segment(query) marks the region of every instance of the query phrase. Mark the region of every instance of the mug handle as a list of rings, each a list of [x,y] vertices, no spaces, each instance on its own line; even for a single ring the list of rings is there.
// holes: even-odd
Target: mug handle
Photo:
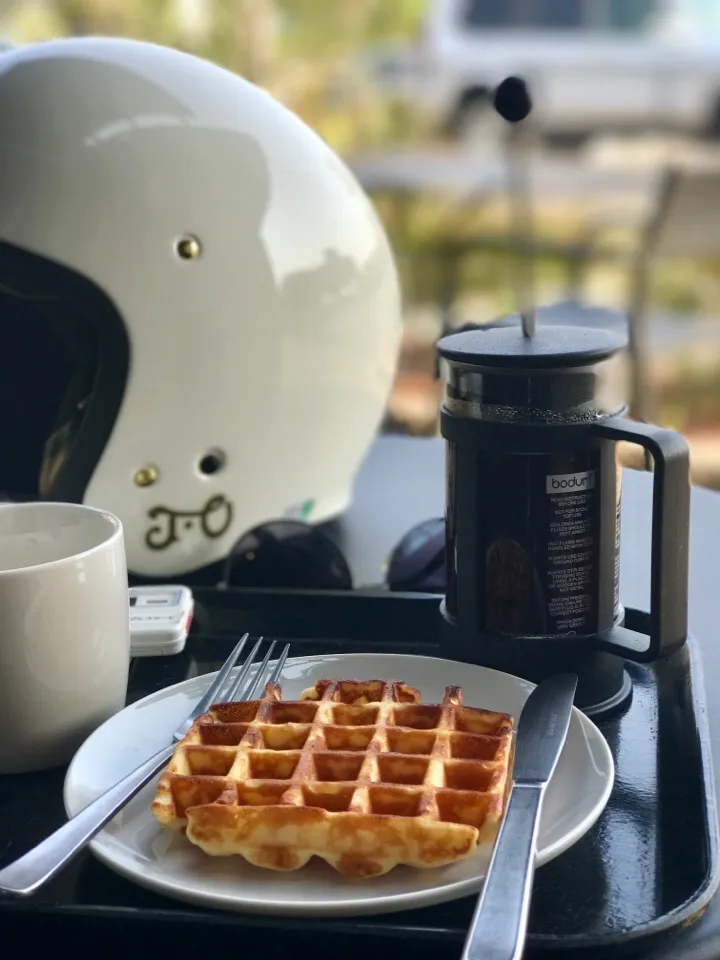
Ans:
[[[666,656],[682,646],[687,637],[689,526],[690,503],[689,448],[684,438],[674,431],[620,417],[615,417],[597,422],[592,429],[602,437],[616,441],[622,440],[642,446],[651,456],[654,462],[652,513],[651,589],[649,645],[644,646],[645,636],[622,626],[613,630],[612,635],[615,641],[601,641],[600,648],[639,662],[650,662]]]

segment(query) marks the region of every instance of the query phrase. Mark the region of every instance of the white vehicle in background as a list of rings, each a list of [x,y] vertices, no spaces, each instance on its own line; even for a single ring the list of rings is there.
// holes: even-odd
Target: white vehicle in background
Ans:
[[[672,131],[701,135],[720,135],[720,0],[428,0],[423,29],[412,47],[376,53],[372,68],[376,81],[390,94],[410,101],[429,112],[454,134],[465,138],[484,125],[490,110],[490,95],[497,84],[511,73],[523,76],[530,85],[534,102],[534,122],[542,133],[577,141],[594,132],[639,131]]]

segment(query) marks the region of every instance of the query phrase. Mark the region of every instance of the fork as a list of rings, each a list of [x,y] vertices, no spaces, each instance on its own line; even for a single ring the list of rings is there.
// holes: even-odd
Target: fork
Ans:
[[[31,895],[54,877],[167,763],[174,751],[176,744],[184,738],[196,718],[205,713],[213,703],[249,700],[255,694],[266,671],[276,643],[271,644],[258,670],[237,695],[251,669],[263,639],[258,639],[223,699],[221,692],[250,636],[245,633],[221,668],[212,684],[187,717],[174,732],[171,745],[164,747],[89,804],[80,812],[25,854],[0,871],[0,893],[21,897]],[[277,682],[283,670],[289,651],[287,643],[267,682]]]

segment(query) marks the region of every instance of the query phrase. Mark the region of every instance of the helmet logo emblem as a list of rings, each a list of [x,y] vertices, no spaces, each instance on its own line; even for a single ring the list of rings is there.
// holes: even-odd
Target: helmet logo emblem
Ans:
[[[198,530],[208,539],[216,539],[222,536],[230,527],[233,517],[233,504],[223,495],[217,495],[210,498],[199,511],[178,511],[162,506],[157,506],[148,511],[148,517],[155,522],[148,530],[145,537],[145,543],[151,549],[157,551],[165,550],[181,539],[183,531]]]

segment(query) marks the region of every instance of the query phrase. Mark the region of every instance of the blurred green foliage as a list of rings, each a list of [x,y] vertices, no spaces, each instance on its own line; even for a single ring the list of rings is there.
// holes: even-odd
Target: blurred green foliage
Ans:
[[[720,358],[716,358],[700,369],[686,357],[680,356],[677,361],[673,377],[664,385],[661,398],[662,408],[662,422],[681,431],[700,430],[716,427],[720,421]]]
[[[377,95],[360,66],[359,55],[370,45],[409,39],[418,28],[427,0],[48,0],[48,3],[19,3],[7,25],[11,37],[20,42],[32,42],[70,35],[107,35],[129,37],[172,46],[205,57],[267,88],[314,127],[334,147],[343,151],[414,136],[417,126],[411,113]]]

